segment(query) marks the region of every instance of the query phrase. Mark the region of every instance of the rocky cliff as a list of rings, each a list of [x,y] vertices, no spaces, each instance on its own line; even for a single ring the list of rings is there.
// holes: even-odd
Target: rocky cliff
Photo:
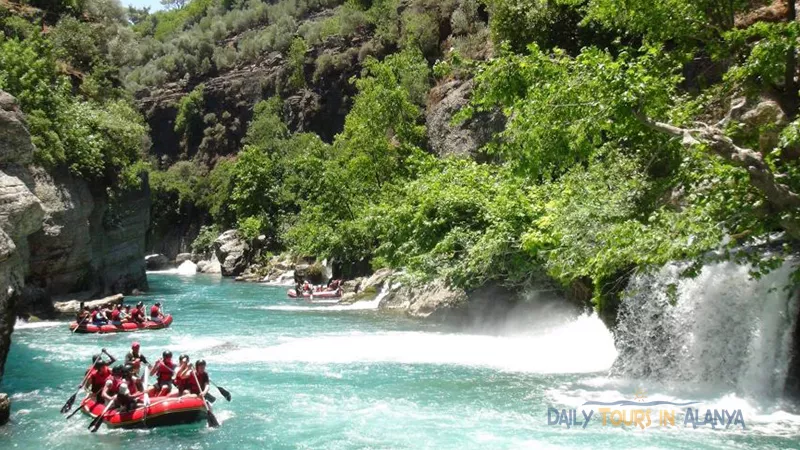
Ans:
[[[92,294],[128,292],[134,288],[144,289],[147,285],[144,264],[144,241],[149,222],[150,199],[147,178],[143,179],[139,190],[126,193],[111,201],[104,189],[60,170],[48,171],[31,165],[34,148],[31,142],[24,117],[12,96],[0,91],[0,288],[0,376],[5,362],[16,315],[28,313],[47,314],[52,307],[50,301],[53,296],[81,291]]]

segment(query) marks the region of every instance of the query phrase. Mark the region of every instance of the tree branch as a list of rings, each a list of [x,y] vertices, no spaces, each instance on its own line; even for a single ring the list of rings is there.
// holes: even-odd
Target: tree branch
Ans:
[[[743,168],[748,172],[751,184],[763,194],[768,202],[780,213],[796,212],[800,208],[800,196],[785,184],[779,182],[769,166],[763,159],[761,154],[750,149],[739,147],[717,127],[705,125],[690,129],[677,127],[670,124],[651,120],[640,113],[636,113],[638,119],[654,130],[682,138],[682,144],[687,147],[698,145],[703,145],[716,154],[735,166]],[[783,228],[795,237],[800,237],[800,228],[795,220],[790,219],[781,221]]]

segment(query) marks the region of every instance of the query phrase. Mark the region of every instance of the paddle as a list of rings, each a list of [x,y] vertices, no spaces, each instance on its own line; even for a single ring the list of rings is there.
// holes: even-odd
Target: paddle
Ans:
[[[222,396],[228,401],[230,402],[232,398],[230,392],[225,389],[225,388],[219,386],[212,381],[209,380],[211,384],[217,388]]]
[[[212,404],[216,402],[216,397],[209,393],[206,393],[205,395],[205,399],[210,403]]]
[[[78,408],[74,411],[68,416],[67,415],[66,420],[68,420],[77,413],[81,411],[82,407],[83,406],[79,406],[79,408]],[[91,394],[87,393],[87,396],[84,398],[89,398],[87,397]]]
[[[148,370],[145,370],[144,377],[142,385],[143,389],[143,402],[144,408],[143,415],[144,413],[143,419],[143,423],[146,427],[147,414],[149,409],[150,404],[150,400],[149,395],[147,390],[147,386]],[[144,359],[142,360],[146,363]]]
[[[205,406],[207,413],[207,422],[209,427],[214,428],[219,427],[220,424],[214,415],[208,402],[203,397],[203,402]],[[195,380],[197,386],[200,390],[200,384],[198,379],[194,370],[192,370],[192,374]]]
[[[109,410],[116,400],[116,396],[108,402],[109,403],[100,415],[93,419],[91,423],[89,424],[88,429],[93,433],[97,431],[102,423],[105,415]]]
[[[76,392],[71,395],[65,404],[61,409],[61,414],[67,413],[71,409],[74,402],[78,393],[84,386],[91,372],[91,370],[102,356],[98,354],[98,357],[94,359],[92,364],[86,373]]]
[[[78,328],[80,328],[81,324],[82,326],[90,316],[87,315],[72,331],[72,334],[74,334]]]

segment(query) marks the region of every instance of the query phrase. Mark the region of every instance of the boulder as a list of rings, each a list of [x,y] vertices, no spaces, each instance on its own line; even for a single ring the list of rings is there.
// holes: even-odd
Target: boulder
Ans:
[[[53,307],[58,314],[67,315],[75,315],[79,310],[81,301],[90,309],[96,307],[110,307],[117,304],[121,304],[125,297],[121,294],[117,294],[100,299],[84,301],[75,299],[73,300],[53,302]]]
[[[181,263],[177,269],[178,274],[183,275],[193,275],[197,273],[197,265],[190,260],[186,260]]]
[[[393,275],[393,270],[385,268],[377,271],[365,281],[362,282],[360,286],[360,291],[366,291],[371,290],[376,292],[376,293],[380,291],[386,281]]]
[[[27,165],[31,163],[34,149],[24,116],[18,106],[15,98],[6,92],[0,91],[0,164],[10,164]]]
[[[401,286],[397,289],[393,289],[381,302],[380,308],[384,310],[399,310],[414,318],[430,318],[445,319],[449,316],[454,315],[460,318],[469,302],[469,297],[463,289],[449,287],[443,280],[437,280],[420,286]]]
[[[201,273],[210,274],[221,274],[221,267],[220,263],[217,259],[216,256],[212,256],[210,260],[202,260],[197,263],[197,271]]]
[[[349,280],[345,281],[342,285],[342,289],[344,293],[355,293],[359,291],[360,286],[364,279],[362,278],[357,278],[353,280]]]
[[[4,393],[0,393],[0,425],[4,425],[9,421],[10,417],[11,403],[10,399],[8,395]]]
[[[193,255],[190,253],[181,253],[177,255],[175,259],[175,262],[179,267],[183,262],[188,261],[193,261]]]
[[[145,256],[145,262],[147,270],[162,270],[170,266],[170,262],[169,258],[162,254],[154,254]]]
[[[237,230],[228,230],[221,234],[214,243],[214,250],[221,267],[221,272],[223,276],[238,276],[247,268],[250,249],[248,243],[243,240]]]

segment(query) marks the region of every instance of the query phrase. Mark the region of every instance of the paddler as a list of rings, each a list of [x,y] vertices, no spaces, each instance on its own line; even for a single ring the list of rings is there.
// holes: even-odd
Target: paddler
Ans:
[[[175,363],[172,362],[172,352],[168,351],[164,351],[162,354],[162,359],[158,360],[153,366],[150,371],[151,375],[157,375],[157,379],[153,388],[156,396],[165,396],[169,394],[173,383],[172,378],[175,371]]]
[[[201,359],[194,364],[194,376],[189,378],[189,392],[204,398],[209,391],[210,385],[210,380],[209,375],[206,371],[206,364],[205,360]]]
[[[114,397],[109,400],[110,408],[108,409],[116,409],[120,412],[126,412],[134,410],[138,407],[137,399],[132,394],[131,389],[127,383],[121,383],[118,388],[118,391]]]
[[[147,360],[145,356],[141,354],[140,350],[140,346],[139,342],[135,341],[131,344],[131,351],[126,354],[125,361],[126,364],[130,364],[133,368],[135,374],[138,376],[141,370],[141,363],[148,364]]]
[[[120,365],[116,365],[111,371],[111,376],[107,378],[102,391],[101,396],[105,404],[110,404],[110,403],[118,393],[120,385],[124,382],[124,378],[123,367]]]
[[[157,302],[151,307],[150,312],[150,320],[153,321],[159,322],[163,320],[163,314],[161,311],[161,302]]]
[[[179,358],[179,365],[177,370],[175,373],[174,381],[175,385],[178,390],[178,395],[181,396],[189,391],[189,380],[192,378],[191,371],[190,357],[186,354],[182,354]]]
[[[126,363],[123,367],[123,381],[127,385],[131,395],[135,395],[142,391],[143,387],[138,377],[138,372],[134,370],[134,366]]]
[[[113,356],[107,353],[106,349],[102,349],[100,354],[94,355],[92,359],[94,365],[92,369],[90,369],[85,386],[91,393],[95,397],[98,402],[102,402],[102,398],[101,394],[108,378],[111,377],[111,370],[107,367],[117,361]],[[103,353],[111,360],[107,362],[103,360]]]

